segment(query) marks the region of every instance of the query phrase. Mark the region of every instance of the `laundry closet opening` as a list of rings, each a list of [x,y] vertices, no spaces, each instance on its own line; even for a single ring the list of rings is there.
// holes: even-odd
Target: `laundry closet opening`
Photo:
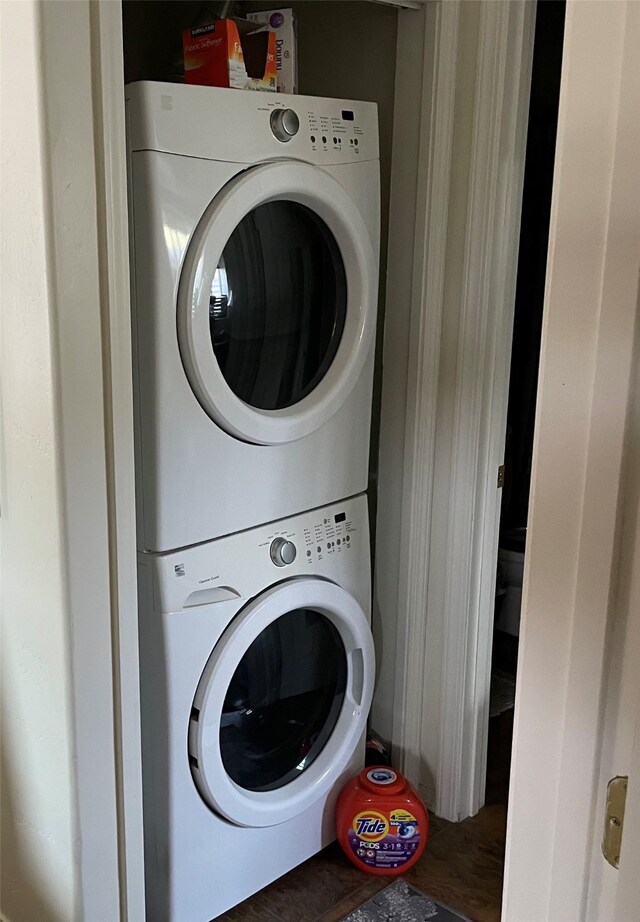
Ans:
[[[526,525],[548,229],[565,3],[537,3],[535,50],[531,93],[509,396],[492,664],[493,671],[487,800],[507,784],[518,640],[521,585],[526,539]],[[379,3],[331,0],[291,0],[298,27],[299,94],[368,100],[377,103],[379,120],[381,209],[379,283],[368,496],[370,514],[372,551],[375,547],[382,368],[382,347],[385,323],[389,205],[393,143],[402,140],[394,137],[396,50],[398,9]],[[122,0],[125,83],[141,80],[174,81],[182,79],[181,31],[228,10],[228,4],[186,0]],[[233,4],[230,12],[239,15],[271,8],[273,4],[243,0]]]
[[[395,365],[385,367],[385,386],[406,391],[414,292],[422,283],[410,261],[398,272],[398,249],[414,255],[415,239],[388,240],[392,178],[396,188],[410,188],[414,201],[401,201],[396,191],[391,211],[413,213],[401,229],[414,231],[424,220],[414,196],[422,181],[418,167],[428,174],[428,157],[434,142],[421,108],[428,105],[430,67],[435,69],[433,36],[420,34],[411,45],[409,15],[424,25],[424,10],[399,10],[382,2],[294,0],[290,4],[298,24],[299,95],[367,101],[377,103],[380,165],[380,250],[368,485],[371,543],[374,560],[379,500],[390,465],[379,479],[379,456],[386,446],[380,436],[383,382],[383,337],[402,340]],[[492,663],[493,675],[485,802],[506,802],[513,713],[522,565],[525,551],[528,496],[562,46],[564,3],[538,2],[510,382]],[[203,25],[214,15],[243,14],[273,8],[269,2],[205,3],[195,0],[122,0],[125,84],[147,81],[181,82],[183,30]],[[211,343],[223,376],[244,404],[255,404],[256,411],[288,410],[333,360],[335,344],[326,336],[316,364],[281,404],[272,394],[256,401],[251,387],[228,359],[227,272],[233,271],[233,246],[243,244],[239,236],[224,253],[206,295],[212,294]],[[396,649],[398,607],[374,603],[372,624],[379,684],[373,725],[386,743],[393,742],[390,715],[402,665]],[[480,4],[438,5],[440,20],[460,15],[460,43],[456,46],[459,85],[455,89],[455,143],[468,144],[473,117],[471,97],[464,89],[473,82],[465,69],[464,42],[477,41],[468,60],[480,52]],[[329,288],[338,293],[345,282],[334,258],[330,237],[314,223],[312,229],[302,203],[289,230],[292,235],[305,234],[325,247],[334,272]],[[198,355],[189,355],[188,335],[180,345],[186,370],[202,408],[212,417],[218,408],[207,407]],[[259,445],[269,443],[259,431],[222,413],[216,421],[236,438]],[[402,403],[392,443],[391,464],[402,471],[404,426],[414,407]],[[403,487],[394,484],[380,513],[400,517]],[[378,520],[378,554],[406,554],[407,547],[387,541]],[[187,537],[162,547],[145,544],[145,549],[162,552],[207,540],[212,535],[193,537]],[[440,734],[437,702],[428,700],[431,737]],[[456,196],[455,181],[463,170],[453,143],[451,202]],[[447,326],[447,299],[440,293],[444,307],[425,301],[420,306],[424,314],[443,308],[442,327]],[[411,674],[416,686],[411,695],[411,706],[424,697],[424,675]],[[439,356],[441,383],[448,385],[452,376],[444,349]],[[409,50],[405,60],[396,57],[400,15],[405,16],[401,46]],[[451,238],[467,234],[458,215],[451,222]],[[343,323],[344,307],[337,298],[333,322]],[[387,255],[395,242],[396,258],[388,279]],[[234,92],[239,110],[245,97],[274,95]],[[399,766],[406,753],[400,745],[392,755]],[[221,138],[229,130],[223,119],[215,128]],[[241,524],[220,532],[220,536],[252,526]],[[315,554],[322,546],[309,541],[306,553]],[[414,753],[422,769],[428,761],[421,751]],[[435,476],[429,490],[436,496],[440,488]],[[191,268],[195,279],[199,270],[196,253]],[[420,787],[430,806],[428,785]],[[410,595],[414,586],[404,586],[401,590]],[[456,241],[449,249],[459,257]],[[428,534],[431,525],[417,523]],[[175,558],[176,575],[183,563]],[[276,364],[275,350],[267,364]],[[449,277],[458,274],[448,264]],[[199,723],[199,708],[191,723]],[[434,561],[421,561],[424,570]],[[199,771],[198,756],[191,767]],[[276,521],[277,514],[260,520]],[[287,543],[286,534],[275,539]]]
[[[491,697],[486,790],[486,802],[491,803],[506,796],[508,790],[523,577],[535,418],[537,385],[541,337],[559,96],[565,9],[565,2],[538,2],[528,126],[507,418],[507,428],[503,470],[500,475],[502,489],[492,661]]]

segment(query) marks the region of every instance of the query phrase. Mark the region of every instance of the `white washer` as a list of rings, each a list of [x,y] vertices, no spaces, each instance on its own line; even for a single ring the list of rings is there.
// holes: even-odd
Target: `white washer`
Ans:
[[[370,625],[370,566],[366,497],[359,497],[182,551],[158,556],[139,554],[141,669],[147,918],[156,922],[208,922],[318,851],[335,838],[333,813],[336,796],[345,782],[363,766],[365,728],[373,689],[375,664]]]
[[[374,336],[377,305],[379,229],[379,173],[376,104],[141,81],[127,87],[138,445],[139,534],[141,550],[164,551],[208,540],[358,493],[367,488]]]

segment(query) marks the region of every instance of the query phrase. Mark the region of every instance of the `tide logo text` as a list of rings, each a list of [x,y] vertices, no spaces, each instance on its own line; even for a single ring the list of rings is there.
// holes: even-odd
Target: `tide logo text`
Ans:
[[[354,817],[352,827],[357,836],[366,842],[374,842],[379,841],[385,837],[389,830],[389,823],[387,818],[383,814],[376,811],[368,811],[360,813]]]

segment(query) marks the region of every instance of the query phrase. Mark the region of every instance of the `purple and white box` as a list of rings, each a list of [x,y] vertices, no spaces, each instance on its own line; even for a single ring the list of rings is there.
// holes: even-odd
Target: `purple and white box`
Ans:
[[[276,36],[276,57],[277,93],[298,93],[297,45],[296,24],[293,11],[287,8],[248,13],[245,17],[249,20],[267,26],[269,30],[274,32]]]

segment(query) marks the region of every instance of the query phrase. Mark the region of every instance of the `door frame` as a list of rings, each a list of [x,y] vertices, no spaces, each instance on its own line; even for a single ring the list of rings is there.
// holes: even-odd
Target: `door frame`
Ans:
[[[421,68],[416,67],[416,13],[399,13],[396,136],[415,114],[416,89],[421,102],[418,134],[411,141],[418,171],[407,170],[407,144],[394,150],[390,223],[387,303],[405,303],[405,331],[399,329],[397,313],[385,329],[374,615],[382,642],[381,680],[373,714],[374,727],[391,741],[395,761],[418,785],[436,814],[455,821],[475,813],[484,803],[494,596],[500,505],[497,477],[504,451],[511,343],[535,18],[534,3],[430,2],[424,10]],[[414,238],[411,256],[393,242]],[[417,202],[415,213],[408,215],[405,202]]]
[[[128,215],[125,107],[122,80],[124,69],[121,4],[117,2],[88,2],[96,162],[96,175],[103,355],[103,398],[105,410],[105,475],[107,484],[113,677],[114,741],[121,922],[144,918],[145,902],[139,669],[134,429]]]
[[[14,208],[20,198],[20,219],[3,214],[14,233],[3,257],[8,273],[7,343],[22,374],[10,382],[2,425],[12,436],[7,440],[10,481],[1,483],[9,539],[17,537],[12,584],[21,578],[28,591],[14,589],[11,601],[10,687],[14,704],[8,741],[9,769],[21,772],[12,809],[6,809],[15,862],[7,870],[8,909],[12,917],[139,920],[144,918],[144,890],[139,718],[133,427],[121,12],[119,4],[81,0],[53,3],[26,0],[2,6],[3,37],[11,31],[12,56],[7,56],[7,68],[24,63],[24,77],[8,83],[10,92],[23,82],[25,120],[16,107],[8,107],[6,128],[18,143],[6,147],[7,176],[20,187],[2,200]]]
[[[449,183],[455,163],[455,97],[464,62],[463,19],[472,12],[495,30],[492,38],[483,26],[479,74],[488,82],[490,114],[500,80],[516,63],[500,47],[512,27],[523,37],[532,33],[531,3],[479,4],[434,0],[421,12],[399,12],[399,48],[408,48],[408,58],[399,61],[396,117],[408,144],[396,146],[392,181],[390,273],[399,324],[386,332],[376,598],[376,620],[384,619],[389,645],[381,653],[392,688],[397,663],[396,701],[373,712],[393,719],[396,750],[410,774],[427,786],[425,746],[436,746],[435,778],[459,765],[467,778],[446,802],[462,804],[480,775],[473,758],[460,759],[469,726],[479,728],[487,694],[467,668],[479,648],[468,641],[478,624],[478,612],[464,607],[462,620],[444,619],[433,595],[435,557],[428,569],[435,527],[433,484],[438,384],[444,371],[439,353],[451,303],[444,301],[448,271],[446,226],[450,218]],[[78,594],[93,598],[94,570],[81,573],[77,560],[67,573],[74,599],[73,630],[74,703],[78,708],[78,729],[86,731],[78,751],[82,887],[88,914],[111,870],[100,861],[105,844],[118,850],[122,919],[142,919],[144,897],[137,654],[130,333],[120,4],[81,2],[39,6],[49,43],[47,65],[52,116],[65,115],[65,79],[72,99],[80,68],[85,72],[94,105],[78,110],[75,124],[96,167],[92,175],[77,170],[78,146],[68,155],[48,136],[58,169],[73,162],[73,190],[86,189],[97,216],[99,261],[82,265],[82,281],[101,293],[100,314],[87,318],[86,338],[102,343],[102,363],[73,378],[74,363],[62,364],[63,387],[81,389],[83,400],[64,404],[69,457],[79,450],[106,486],[109,535],[104,557],[93,561],[110,583],[105,605],[88,620]],[[579,860],[566,855],[586,824],[579,810],[594,793],[588,760],[579,785],[573,770],[583,742],[565,730],[586,702],[598,704],[600,689],[589,670],[604,640],[601,583],[593,600],[588,595],[610,549],[595,521],[602,501],[610,522],[617,489],[615,455],[620,443],[608,439],[605,415],[584,384],[582,362],[577,368],[583,412],[575,423],[576,442],[558,470],[548,441],[557,433],[557,418],[538,421],[530,551],[525,579],[524,648],[521,655],[507,859],[504,919],[532,917],[532,884],[545,883],[534,896],[541,920],[549,917],[549,898],[565,884],[577,919],[584,881]],[[619,68],[606,66],[621,52],[627,4],[569,3],[566,46],[570,51],[560,114],[588,125],[605,111],[608,132],[597,122],[598,145],[578,147],[579,131],[559,133],[558,151],[571,141],[578,166],[595,169],[612,153],[621,77]],[[562,335],[550,319],[555,308],[559,323],[571,317],[578,299],[568,289],[568,259],[560,276],[562,234],[556,225],[548,293],[541,397],[552,411],[551,363],[562,347]],[[536,701],[535,667],[545,654],[544,603],[550,596],[564,630],[555,650],[562,666]],[[558,522],[557,490],[577,482],[573,514],[566,517],[573,530],[556,561],[545,559],[548,522]],[[425,676],[427,642],[441,664],[428,678],[439,681],[438,738],[429,739],[424,698],[416,708],[410,692]],[[607,353],[606,326],[598,327],[602,293],[592,275],[586,303],[594,335],[585,343],[592,373]],[[609,188],[598,187],[599,234],[578,265],[602,270],[607,241],[614,243],[614,228],[609,229]],[[484,450],[474,480],[479,508],[497,466],[485,428],[476,431]],[[471,693],[452,715],[441,703],[447,675],[457,662]],[[104,406],[104,441],[90,442],[80,428],[91,396]],[[95,702],[108,702],[115,723],[106,758],[96,763],[92,739],[105,746],[103,725],[95,720]],[[482,331],[476,347],[488,349],[492,336],[471,321],[469,275],[466,292],[454,315],[462,332]],[[484,308],[474,321],[487,320],[487,290],[492,291],[486,258],[471,261],[471,252],[481,241],[466,235],[467,266],[480,272]],[[81,549],[81,526],[88,516],[72,483],[68,484],[70,536]],[[95,793],[103,804],[112,801],[114,764],[119,834],[97,820]],[[66,252],[55,252],[56,285],[78,276],[77,262]],[[476,120],[474,158],[495,149],[496,137]],[[559,588],[578,587],[564,608],[545,582],[549,563]],[[448,599],[465,597],[449,557]],[[565,169],[558,187],[553,221],[558,217],[572,169]],[[534,732],[544,716],[556,731],[543,747]],[[46,177],[51,194],[60,193],[69,174],[57,171]],[[524,88],[527,49],[519,79],[502,89],[510,97]],[[64,10],[86,8],[65,34]],[[69,36],[84,55],[69,69]],[[476,227],[483,227],[480,185],[475,189]],[[462,549],[476,554],[483,544],[474,520],[474,540]],[[623,368],[615,366],[612,375],[619,396],[623,393]],[[460,553],[452,531],[442,549]],[[420,88],[413,100],[402,92],[418,80]],[[105,662],[116,664],[113,683],[105,677]],[[594,630],[596,644],[587,650],[581,640]],[[61,221],[65,216],[63,198],[53,198]],[[546,775],[554,777],[553,791],[539,784]],[[587,757],[598,748],[590,734]],[[451,734],[442,717],[456,722]],[[56,321],[64,335],[64,315]],[[415,99],[422,115],[415,121]]]
[[[640,38],[640,9],[635,2],[571,2],[567,5],[535,435],[527,553],[525,565],[502,919],[605,919],[616,903],[607,899],[607,913],[594,912],[603,884],[594,870],[602,833],[606,788],[599,783],[601,753],[607,754],[604,721],[621,718],[606,682],[623,668],[607,669],[607,645],[614,627],[618,632],[618,648],[630,639],[629,626],[619,627],[633,601],[615,594],[634,542],[618,544],[625,513],[633,514],[624,477],[625,438],[638,439],[629,412],[639,319],[640,215],[638,184],[640,87],[636,70]],[[638,874],[632,874],[638,904]],[[625,774],[626,760],[615,773]]]

